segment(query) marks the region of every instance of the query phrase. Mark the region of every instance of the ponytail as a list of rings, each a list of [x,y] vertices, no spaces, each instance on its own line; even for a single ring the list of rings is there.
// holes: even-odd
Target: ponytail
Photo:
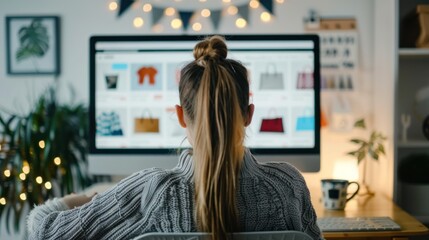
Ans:
[[[244,66],[233,60],[226,59],[227,48],[222,38],[218,37],[212,37],[197,44],[194,50],[195,61],[187,65],[182,71],[181,81],[179,89],[182,106],[186,115],[191,122],[193,143],[196,219],[200,231],[212,233],[212,239],[230,239],[229,233],[240,231],[238,211],[236,204],[236,197],[239,172],[244,153],[245,119],[247,115],[249,92],[249,88],[247,80],[247,72]]]

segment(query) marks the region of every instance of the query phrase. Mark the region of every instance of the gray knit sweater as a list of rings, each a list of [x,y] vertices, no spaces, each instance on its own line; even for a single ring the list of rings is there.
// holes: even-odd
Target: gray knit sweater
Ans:
[[[128,239],[149,232],[190,232],[197,231],[194,215],[194,191],[192,157],[190,152],[186,150],[180,156],[178,166],[170,170],[154,168],[140,171],[121,181],[117,185],[103,193],[97,195],[88,203],[78,208],[70,209],[59,199],[54,199],[34,208],[30,213],[28,219],[28,225],[29,239]],[[242,231],[296,230],[305,232],[315,239],[322,239],[321,233],[316,223],[316,215],[310,200],[309,192],[304,179],[297,169],[288,164],[280,163],[261,164],[257,162],[250,152],[246,150],[244,161],[240,174],[237,195],[237,203]]]

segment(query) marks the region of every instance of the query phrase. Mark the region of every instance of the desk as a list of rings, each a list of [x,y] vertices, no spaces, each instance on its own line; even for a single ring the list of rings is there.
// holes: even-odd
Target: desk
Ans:
[[[327,232],[323,234],[327,240],[334,239],[370,240],[374,239],[393,240],[406,240],[412,236],[429,234],[429,229],[416,219],[400,208],[386,197],[382,196],[378,193],[373,196],[357,196],[348,202],[344,211],[336,210],[325,210],[320,200],[320,196],[316,196],[312,200],[316,213],[318,217],[375,217],[388,216],[401,226],[402,230],[398,231],[366,232]],[[429,235],[427,237],[429,240]]]

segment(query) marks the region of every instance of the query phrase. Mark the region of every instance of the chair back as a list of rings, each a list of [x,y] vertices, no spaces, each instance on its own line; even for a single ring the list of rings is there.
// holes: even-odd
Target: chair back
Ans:
[[[245,232],[233,233],[233,239],[236,240],[313,240],[310,236],[302,232],[296,231],[262,231],[260,232]],[[180,233],[168,233],[154,232],[152,233],[147,233],[134,238],[134,240],[206,240],[211,238],[209,233],[196,232]]]

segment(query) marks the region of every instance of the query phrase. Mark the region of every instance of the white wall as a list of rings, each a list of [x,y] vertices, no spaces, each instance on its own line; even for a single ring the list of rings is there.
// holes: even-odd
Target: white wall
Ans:
[[[0,6],[0,109],[10,109],[14,111],[27,112],[31,101],[48,85],[53,83],[53,76],[11,76],[6,74],[5,27],[5,16],[12,15],[59,15],[61,19],[61,73],[59,80],[63,86],[70,84],[77,90],[78,96],[77,100],[85,103],[89,102],[88,44],[90,35],[104,34],[134,34],[138,35],[155,34],[150,27],[150,16],[138,10],[130,10],[120,18],[116,18],[116,12],[110,12],[107,8],[109,0],[76,0],[72,1],[58,0],[2,0]],[[358,24],[360,51],[361,81],[363,86],[369,86],[373,72],[374,29],[373,25],[374,17],[374,0],[286,0],[284,4],[275,6],[276,15],[271,23],[263,24],[257,17],[258,10],[251,12],[251,24],[246,30],[237,30],[228,16],[224,18],[217,33],[253,33],[257,34],[266,33],[303,33],[303,19],[310,9],[315,9],[322,17],[356,17]],[[318,190],[320,178],[333,177],[333,166],[337,160],[347,159],[344,154],[352,148],[347,142],[350,137],[359,133],[333,133],[323,129],[322,136],[322,165],[321,172],[313,174],[304,174],[310,187]],[[132,19],[138,15],[142,16],[147,24],[142,29],[135,29],[132,25]],[[165,31],[161,34],[183,34],[184,32],[170,29],[166,24]],[[210,26],[201,33],[205,34],[214,33]],[[369,92],[371,102],[371,87],[365,87],[365,91]],[[8,239],[2,229],[1,239]],[[67,91],[63,91],[63,95],[67,96]]]

